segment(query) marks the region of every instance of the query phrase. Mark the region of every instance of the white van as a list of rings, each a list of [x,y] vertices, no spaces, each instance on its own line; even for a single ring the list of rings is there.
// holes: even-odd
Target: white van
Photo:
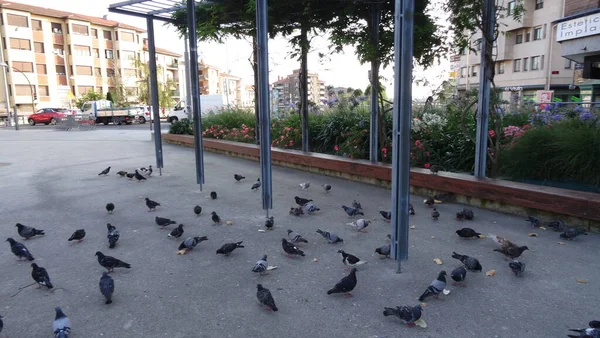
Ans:
[[[223,106],[223,100],[221,95],[200,95],[201,114],[205,114],[211,111],[217,111],[222,110]],[[185,100],[180,100],[175,106],[169,113],[167,119],[168,123],[173,123],[180,120],[189,118]]]

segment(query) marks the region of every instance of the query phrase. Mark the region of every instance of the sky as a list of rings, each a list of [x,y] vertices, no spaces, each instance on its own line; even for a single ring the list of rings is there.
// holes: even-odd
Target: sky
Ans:
[[[312,51],[309,55],[308,64],[309,71],[318,73],[320,79],[335,87],[349,87],[365,89],[369,85],[368,75],[370,64],[360,65],[352,48],[348,47],[341,54],[329,54],[326,38],[317,37],[311,42]],[[252,68],[249,60],[252,54],[252,49],[249,41],[231,39],[222,44],[212,43],[199,43],[199,55],[204,62],[217,67],[233,75],[240,76],[246,84],[252,84],[253,80]],[[108,12],[108,6],[123,0],[96,0],[92,1],[72,0],[49,1],[45,0],[16,0],[19,2],[41,7],[45,7],[93,16],[101,17],[108,13],[108,19],[118,21],[146,29],[145,19],[122,15]],[[281,38],[269,40],[269,67],[271,83],[299,68],[299,62],[288,56],[291,47],[285,39]],[[448,77],[450,70],[449,60],[444,60],[439,64],[426,70],[420,69],[413,70],[417,76],[426,78],[431,83],[426,87],[413,84],[413,100],[423,100]],[[183,41],[172,26],[165,26],[161,21],[155,21],[155,36],[156,46],[183,54],[185,46]],[[388,79],[384,84],[387,89],[388,96],[393,98],[393,86],[391,81],[393,74],[391,67],[381,70],[381,75]],[[325,53],[330,57],[324,62],[318,58],[318,53]]]

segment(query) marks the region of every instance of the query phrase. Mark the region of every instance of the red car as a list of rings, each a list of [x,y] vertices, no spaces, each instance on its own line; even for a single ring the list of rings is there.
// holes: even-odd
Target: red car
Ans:
[[[63,118],[68,114],[70,114],[70,110],[61,108],[44,108],[37,111],[36,113],[29,116],[28,121],[29,125],[33,126],[38,123],[43,123],[46,125],[51,124],[53,125],[57,123],[58,119]]]

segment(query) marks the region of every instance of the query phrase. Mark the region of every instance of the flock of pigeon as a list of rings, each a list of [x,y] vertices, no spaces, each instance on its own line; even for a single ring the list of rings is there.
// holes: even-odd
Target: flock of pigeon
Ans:
[[[113,278],[109,274],[116,268],[131,268],[131,265],[121,260],[98,251],[95,253],[99,264],[108,271],[103,272],[99,282],[99,289],[104,298],[106,304],[111,304],[115,286]],[[327,291],[328,295],[343,293],[348,297],[358,284],[356,269],[367,262],[341,249],[337,251],[341,255],[343,264],[349,267],[350,272],[331,288]],[[529,247],[520,246],[501,236],[488,234],[499,247],[493,250],[502,254],[511,261],[507,265],[516,276],[522,277],[525,271],[525,263],[517,260]],[[422,318],[424,302],[413,306],[407,305],[392,307],[384,307],[383,316],[395,316],[409,327],[418,326],[427,327]],[[476,258],[454,252],[451,257],[460,261],[461,265],[453,270],[450,275],[455,285],[466,287],[467,271],[481,272],[483,268],[481,264]],[[287,238],[282,238],[282,249],[287,257],[306,256],[304,251],[298,247],[310,242],[295,230],[287,229]],[[440,294],[446,295],[451,292],[447,289],[447,272],[442,269],[418,299],[421,303],[431,297],[438,298]],[[549,227],[561,232],[560,237],[570,240],[586,232],[580,229],[570,228],[561,221],[544,222],[534,217],[527,218],[533,227]],[[53,329],[56,338],[68,338],[71,331],[71,322],[60,307],[56,307]],[[296,205],[290,208],[290,215],[299,217],[305,213],[310,214],[320,211],[313,200],[295,196],[294,200]],[[275,301],[269,289],[258,283],[256,296],[261,305],[272,311],[278,311]],[[32,263],[32,277],[39,287],[53,288],[49,275],[45,268]],[[568,337],[581,337],[600,338],[600,321],[591,321],[588,328],[570,330],[580,335],[568,335]],[[26,247],[12,238],[8,238],[12,253],[19,258],[34,262],[34,257]],[[179,246],[177,253],[183,255],[189,252],[202,242],[208,240],[207,236],[185,238]],[[139,181],[145,180],[152,175],[152,166],[136,169],[133,174],[119,170],[118,175]],[[27,240],[33,237],[45,235],[44,231],[18,223],[16,223],[18,235]],[[433,220],[439,220],[440,214],[434,205],[447,197],[447,195],[438,195],[424,199],[423,203],[432,209],[431,216]],[[364,216],[362,205],[355,199],[350,206],[342,205],[343,211],[350,217]],[[116,248],[120,235],[116,227],[107,223],[107,236],[109,248]],[[268,265],[267,255],[263,255],[250,270],[261,275],[274,268]],[[215,253],[229,256],[235,249],[244,248],[243,241],[223,244]],[[465,239],[477,239],[486,237],[471,228],[465,227],[455,231],[458,236]],[[318,233],[330,244],[343,243],[344,239],[330,231],[317,229]],[[346,224],[360,232],[366,229],[372,221],[360,218]],[[457,212],[455,216],[457,220],[474,220],[474,212],[466,208]],[[156,216],[155,223],[162,229],[178,223],[170,219]],[[391,243],[374,249],[383,258],[390,258]],[[85,229],[79,229],[72,234],[68,241],[83,241],[86,235]],[[184,232],[183,224],[179,224],[167,236],[171,238],[181,238]],[[161,204],[145,197],[145,204],[149,211],[155,211]],[[270,216],[265,221],[265,230],[273,230],[275,223],[274,217]],[[215,224],[221,223],[221,219],[214,210],[210,217]],[[380,211],[381,216],[388,222],[391,218],[391,211]],[[108,203],[105,208],[110,215],[116,207],[113,203]],[[195,215],[200,216],[203,208],[197,204],[193,209]],[[258,179],[251,187],[251,191],[259,189],[262,182]],[[310,186],[310,182],[300,183],[301,190],[307,190]],[[330,184],[323,184],[322,187],[327,194],[332,188]],[[107,167],[98,176],[109,175],[111,167]],[[234,180],[238,182],[246,178],[235,173]],[[414,207],[409,204],[409,215],[415,215]],[[209,198],[217,199],[217,193],[212,191]],[[3,328],[2,316],[0,316],[0,333]]]

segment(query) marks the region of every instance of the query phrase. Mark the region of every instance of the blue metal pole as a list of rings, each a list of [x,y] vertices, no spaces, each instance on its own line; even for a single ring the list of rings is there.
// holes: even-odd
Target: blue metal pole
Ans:
[[[481,54],[481,63],[479,94],[477,112],[476,144],[475,165],[475,177],[481,178],[486,176],[486,170],[488,135],[489,112],[490,100],[492,69],[493,63],[487,61],[492,59],[492,48],[495,23],[495,0],[485,0],[483,10],[482,20],[484,25],[482,35],[483,52]]]
[[[198,55],[197,48],[196,20],[195,5],[195,0],[187,0],[188,27],[189,57],[189,65],[190,87],[192,106],[192,119],[194,130],[194,143],[196,171],[196,179],[202,192],[202,186],[205,182],[204,172],[203,149],[202,141],[201,108],[199,86]]]
[[[408,247],[409,225],[408,211],[410,188],[410,145],[411,141],[410,130],[411,122],[412,86],[413,30],[414,0],[395,0],[395,41],[394,45],[395,53],[393,128],[392,165],[392,216],[391,220],[392,240],[392,252],[397,264],[396,272],[401,273],[401,261],[408,259]]]
[[[260,155],[263,209],[269,216],[269,209],[272,209],[272,189],[271,166],[270,112],[269,101],[270,95],[269,91],[268,50],[267,8],[268,6],[267,0],[256,0],[256,7],[257,46],[258,64],[258,86],[260,137]]]
[[[374,59],[371,63],[371,76],[370,80],[371,86],[371,107],[370,130],[370,161],[374,163],[378,161],[378,157],[379,147],[378,143],[379,119],[379,107],[378,103],[379,89],[379,61]],[[372,30],[372,43],[379,51],[379,36],[380,16],[381,14],[379,4],[374,4],[372,8],[371,28]]]
[[[154,129],[154,136],[155,148],[156,164],[160,175],[162,175],[163,162],[162,145],[159,106],[157,72],[155,41],[153,19],[151,18],[147,18],[148,49],[149,55],[149,65],[150,89],[152,109]]]

